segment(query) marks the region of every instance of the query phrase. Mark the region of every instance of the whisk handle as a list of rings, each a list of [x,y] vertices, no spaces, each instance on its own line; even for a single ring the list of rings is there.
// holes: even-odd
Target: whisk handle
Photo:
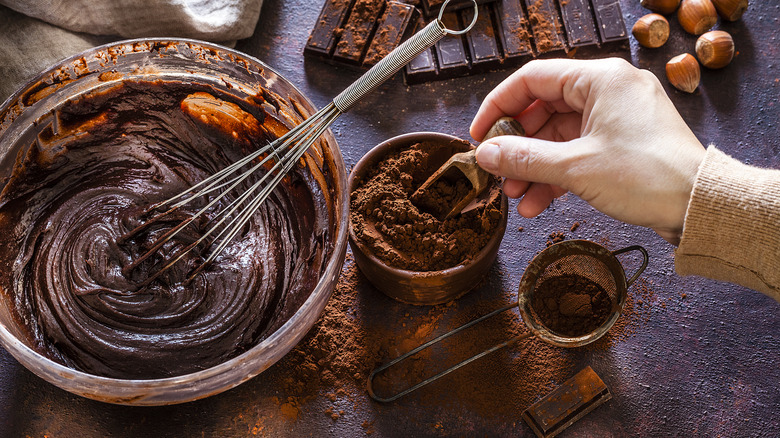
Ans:
[[[345,112],[366,95],[372,91],[392,76],[414,58],[434,44],[447,34],[446,29],[440,20],[436,19],[430,23],[399,46],[376,64],[355,82],[334,98],[333,103],[341,112]]]
[[[438,17],[399,46],[376,64],[355,82],[334,98],[333,103],[340,112],[345,112],[361,99],[391,77],[399,70],[425,50],[429,48],[446,35],[460,35],[469,31],[476,23],[478,15],[478,5],[476,0],[472,0],[474,11],[474,17],[471,23],[464,29],[457,31],[446,28],[442,21],[443,14],[450,0],[446,0],[442,6]]]

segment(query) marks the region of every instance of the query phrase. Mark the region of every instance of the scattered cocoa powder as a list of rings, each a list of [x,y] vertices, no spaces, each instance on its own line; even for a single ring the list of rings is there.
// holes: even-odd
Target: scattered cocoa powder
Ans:
[[[360,274],[349,253],[339,282],[320,319],[305,337],[278,365],[284,374],[283,385],[284,401],[277,400],[281,413],[293,422],[302,408],[318,396],[325,396],[332,404],[338,399],[364,402],[367,398],[365,387],[368,375],[374,368],[441,334],[447,330],[516,300],[516,290],[494,294],[467,309],[459,309],[458,301],[430,307],[422,316],[399,314],[404,327],[389,329],[368,323],[360,313],[366,302],[361,302],[361,290],[370,289],[370,283]],[[656,297],[650,283],[640,277],[630,289],[622,315],[608,333],[598,341],[578,349],[568,349],[552,346],[532,337],[519,342],[477,361],[402,399],[400,403],[441,403],[460,406],[485,418],[516,418],[517,413],[573,375],[581,365],[577,361],[578,350],[606,350],[632,336],[650,317]],[[417,382],[450,365],[480,351],[493,343],[528,331],[516,312],[508,311],[485,322],[481,329],[466,330],[433,354],[429,349],[412,359],[400,373],[402,383]],[[367,435],[374,433],[374,419],[363,420],[362,427]]]
[[[542,324],[552,331],[560,335],[577,337],[586,335],[594,331],[606,321],[612,310],[612,303],[606,292],[598,283],[579,275],[560,275],[545,279],[535,288],[532,305]]]
[[[566,238],[565,233],[560,231],[555,231],[551,233],[550,233],[547,240],[546,245],[548,247],[556,243],[563,242]]]
[[[418,271],[430,271],[444,269],[467,263],[481,251],[498,228],[502,217],[499,181],[495,177],[489,191],[490,195],[483,206],[446,220],[441,221],[429,212],[421,211],[411,200],[411,196],[418,187],[455,152],[459,152],[470,145],[463,141],[454,141],[449,143],[439,143],[427,142],[415,144],[380,161],[364,180],[359,182],[351,195],[350,219],[352,228],[358,241],[368,248],[376,257],[393,267]],[[418,203],[432,209],[446,209],[463,188],[438,186],[422,195]],[[449,154],[441,154],[445,150],[449,150]],[[443,185],[450,184],[442,180]]]

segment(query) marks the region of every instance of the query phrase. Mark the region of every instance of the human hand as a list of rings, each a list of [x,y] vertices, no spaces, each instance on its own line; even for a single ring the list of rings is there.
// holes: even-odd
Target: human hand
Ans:
[[[556,59],[531,61],[497,86],[484,100],[471,125],[471,136],[481,140],[495,120],[504,115],[514,116],[523,126],[528,137],[505,136],[489,139],[478,147],[476,155],[479,165],[489,172],[506,178],[502,188],[510,198],[522,198],[517,207],[518,212],[525,217],[533,217],[544,211],[554,199],[570,191],[604,213],[624,222],[649,227],[674,245],[678,243],[695,177],[706,151],[682,119],[655,76],[648,71],[635,68],[621,58],[595,60]]]

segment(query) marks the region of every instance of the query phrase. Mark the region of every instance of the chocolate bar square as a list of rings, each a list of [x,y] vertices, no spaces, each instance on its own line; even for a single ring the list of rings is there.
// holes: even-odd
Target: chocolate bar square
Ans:
[[[597,45],[599,41],[589,1],[587,0],[559,0],[560,9],[563,22],[566,32],[567,40],[570,48],[592,45]]]
[[[369,45],[378,18],[385,4],[385,0],[356,0],[350,12],[334,54],[334,58],[347,63],[355,64],[359,64],[363,56]]]
[[[562,31],[560,19],[554,0],[525,0],[529,21],[534,38],[534,42],[538,53],[545,53],[560,50],[565,50],[566,46]]]
[[[504,56],[504,66],[516,65],[524,61],[533,55],[533,48],[531,42],[531,35],[528,29],[528,22],[519,0],[500,0],[496,5],[497,28],[496,33],[501,45]]]
[[[593,7],[601,39],[601,44],[606,44],[616,42],[624,42],[628,39],[628,35],[621,9],[618,0],[592,0]]]
[[[328,58],[332,56],[340,35],[342,26],[346,18],[353,0],[326,0],[316,23],[311,32],[304,50],[304,54]]]
[[[436,57],[438,62],[438,73],[447,77],[454,77],[464,75],[468,73],[470,67],[461,35],[447,35],[435,44]],[[442,20],[444,24],[447,28],[458,28],[459,20],[455,12],[444,13]]]
[[[601,379],[590,367],[586,367],[546,396],[523,412],[522,417],[539,438],[552,438],[582,417],[611,398],[609,390]]]
[[[471,69],[473,73],[485,71],[499,67],[503,60],[503,56],[497,41],[490,10],[487,6],[484,5],[479,7],[477,19],[475,26],[466,35],[471,62]],[[471,9],[464,9],[461,13],[462,23],[470,23],[474,17],[474,11]]]
[[[433,49],[427,49],[411,61],[405,68],[405,81],[407,85],[410,85],[435,80],[437,77],[437,70],[434,56]]]
[[[379,20],[377,28],[363,62],[364,65],[369,66],[377,63],[410,36],[413,32],[419,16],[418,9],[410,5],[395,1],[389,1],[382,16]]]

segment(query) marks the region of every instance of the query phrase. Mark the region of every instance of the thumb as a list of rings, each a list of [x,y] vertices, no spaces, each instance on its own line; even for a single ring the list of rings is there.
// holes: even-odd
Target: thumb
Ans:
[[[550,184],[566,188],[568,170],[576,160],[576,151],[580,139],[573,140],[566,142],[553,142],[534,138],[515,136],[501,136],[492,138],[482,143],[476,150],[476,158],[479,165],[487,171],[496,175],[515,180]]]

